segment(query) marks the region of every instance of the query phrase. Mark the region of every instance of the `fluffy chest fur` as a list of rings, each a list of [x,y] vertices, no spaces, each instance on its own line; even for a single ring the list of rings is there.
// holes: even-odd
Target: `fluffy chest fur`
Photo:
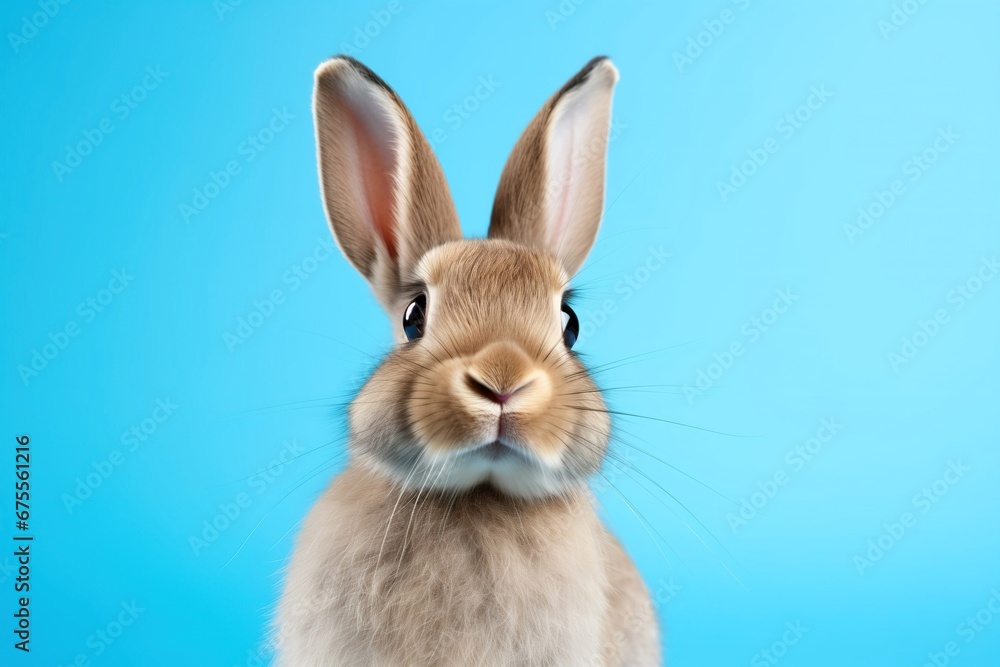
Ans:
[[[606,553],[608,537],[583,493],[566,499],[515,503],[488,490],[475,491],[456,500],[445,496],[404,493],[386,482],[375,482],[370,475],[351,469],[337,479],[310,514],[303,529],[289,573],[279,621],[280,664],[301,667],[337,664],[422,665],[589,665],[599,655],[608,607]]]

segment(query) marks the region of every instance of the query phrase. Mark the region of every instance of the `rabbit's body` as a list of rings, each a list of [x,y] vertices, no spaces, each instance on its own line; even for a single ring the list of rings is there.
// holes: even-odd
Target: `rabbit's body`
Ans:
[[[647,591],[629,557],[596,517],[586,481],[600,470],[610,439],[610,417],[599,390],[572,350],[580,323],[567,301],[569,280],[582,264],[597,235],[604,203],[604,172],[611,103],[617,72],[608,59],[595,58],[544,105],[516,144],[501,177],[487,239],[464,240],[442,171],[426,140],[395,92],[362,64],[343,56],[324,63],[316,72],[315,110],[321,183],[327,216],[342,251],[369,282],[394,321],[395,345],[349,406],[351,464],[319,501],[305,523],[290,564],[276,632],[279,663],[282,667],[490,665],[561,666],[655,666],[660,659],[657,626]]]
[[[358,467],[351,467],[336,480],[312,510],[303,528],[282,604],[282,642],[290,646],[281,665],[300,667],[327,665],[656,665],[658,652],[655,618],[641,579],[615,539],[602,527],[584,491],[542,501],[515,500],[484,487],[473,491],[459,503],[446,493],[407,490]]]

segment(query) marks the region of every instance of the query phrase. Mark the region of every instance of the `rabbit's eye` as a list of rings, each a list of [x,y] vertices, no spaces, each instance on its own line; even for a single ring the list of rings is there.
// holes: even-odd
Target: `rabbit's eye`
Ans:
[[[564,302],[561,307],[561,312],[563,332],[563,339],[567,348],[572,348],[578,339],[579,333],[579,321],[577,316],[571,307]]]
[[[414,340],[421,337],[424,332],[426,312],[426,295],[420,294],[407,306],[404,312],[403,323],[404,332],[408,340]]]

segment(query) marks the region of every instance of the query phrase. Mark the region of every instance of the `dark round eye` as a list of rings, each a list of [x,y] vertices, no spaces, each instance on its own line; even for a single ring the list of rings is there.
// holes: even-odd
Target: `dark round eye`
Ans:
[[[409,303],[404,312],[403,323],[404,332],[408,340],[414,340],[422,337],[424,332],[426,313],[426,296],[422,293]]]
[[[561,307],[561,312],[563,332],[563,339],[566,346],[571,349],[577,341],[579,334],[579,321],[577,316],[571,307],[564,302]]]

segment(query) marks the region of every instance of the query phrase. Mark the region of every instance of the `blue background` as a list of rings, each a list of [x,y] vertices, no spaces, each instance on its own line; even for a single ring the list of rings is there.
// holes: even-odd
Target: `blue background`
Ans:
[[[964,619],[986,608],[1000,587],[998,357],[1000,283],[982,261],[998,257],[1000,5],[984,0],[916,3],[884,1],[636,3],[392,3],[244,2],[228,9],[206,2],[69,3],[32,32],[38,2],[5,2],[0,10],[3,106],[2,295],[3,495],[12,494],[14,436],[30,433],[32,452],[32,652],[12,650],[12,558],[0,556],[3,665],[250,665],[260,649],[298,521],[343,462],[341,405],[390,344],[389,327],[363,281],[338,254],[312,263],[329,238],[317,190],[310,103],[313,68],[327,56],[349,49],[396,88],[426,132],[443,130],[436,146],[467,234],[483,235],[500,169],[518,134],[545,99],[595,54],[610,53],[622,74],[614,105],[621,130],[610,146],[607,216],[597,245],[579,280],[586,355],[617,409],[732,435],[624,415],[613,461],[595,483],[608,522],[628,546],[656,597],[672,665],[923,665],[954,641],[947,665],[998,665],[1000,616],[972,632]],[[180,212],[232,160],[239,170],[197,216]],[[238,498],[247,501],[231,524],[195,552],[190,540]],[[276,289],[283,301],[238,345],[225,340]],[[112,130],[69,173],[53,167],[103,122]],[[242,144],[269,124],[276,109],[293,116],[261,151]],[[896,199],[860,234],[850,232],[861,206],[877,212],[898,179]],[[793,452],[820,432],[823,418],[840,425],[802,464]],[[149,67],[161,75],[127,114],[117,100],[142,84]],[[21,375],[51,337],[62,341],[37,375]],[[735,169],[753,173],[724,197],[719,190]],[[119,294],[104,292],[117,269],[133,277]],[[672,255],[657,271],[645,269],[653,248]],[[2,540],[15,532],[10,499],[5,499]],[[898,540],[886,531],[908,511],[913,519]],[[768,312],[780,289],[792,297],[785,313]],[[177,405],[162,423],[151,420],[159,400]],[[766,145],[774,149],[762,165],[742,164]],[[892,363],[907,338],[916,345],[904,363]],[[500,85],[473,100],[481,77]],[[965,471],[933,488],[953,463]],[[781,119],[798,112],[801,120],[791,133]],[[295,266],[313,270],[296,285]],[[107,302],[91,313],[87,298]]]

